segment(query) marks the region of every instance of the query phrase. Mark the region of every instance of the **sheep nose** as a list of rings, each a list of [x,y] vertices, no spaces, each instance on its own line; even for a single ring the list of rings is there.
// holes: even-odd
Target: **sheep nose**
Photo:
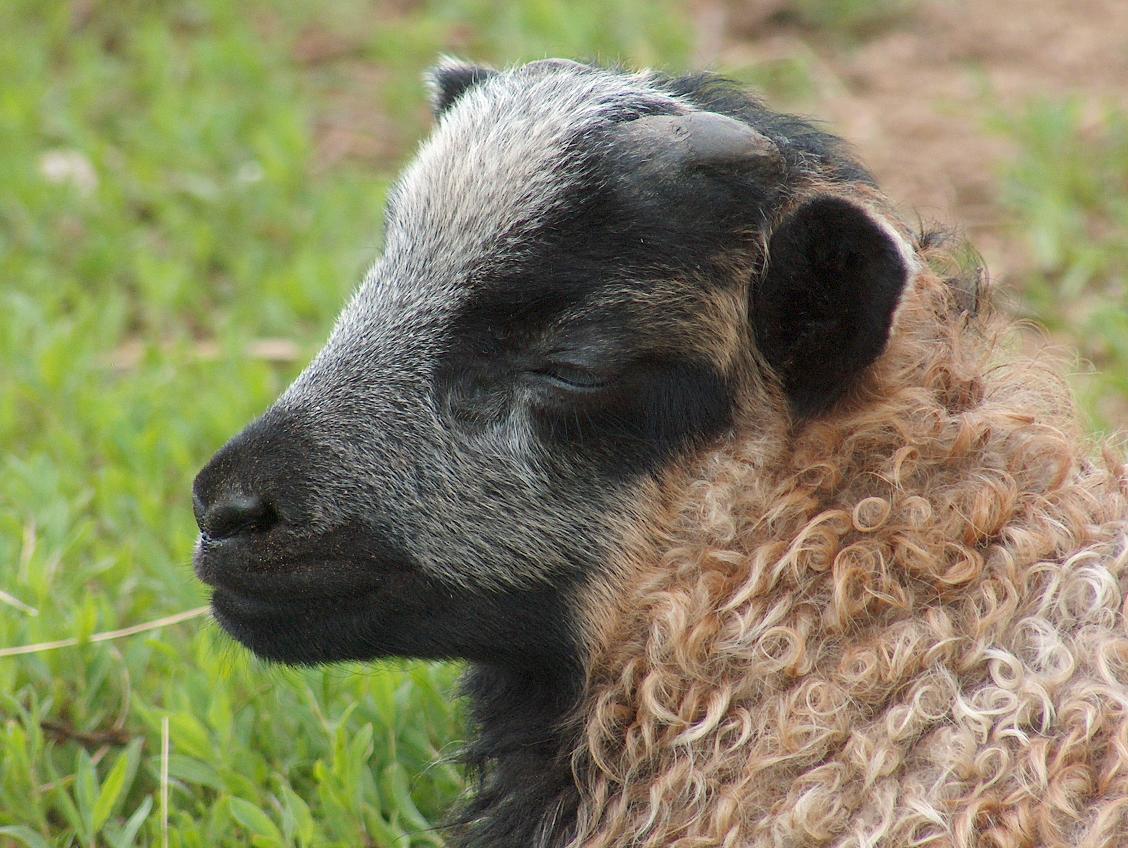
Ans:
[[[300,487],[293,482],[302,479],[301,472],[312,459],[304,446],[302,430],[289,416],[271,410],[228,441],[197,474],[192,486],[193,511],[204,540],[215,541],[265,535],[296,521],[301,522],[306,513]]]
[[[280,522],[275,509],[260,496],[240,492],[221,495],[209,503],[201,495],[197,487],[193,489],[193,509],[197,523],[202,533],[214,540],[219,540],[250,533],[267,531]]]

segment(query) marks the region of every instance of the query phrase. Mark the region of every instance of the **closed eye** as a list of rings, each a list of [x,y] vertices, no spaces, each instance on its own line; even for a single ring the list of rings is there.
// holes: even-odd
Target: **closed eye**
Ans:
[[[604,389],[612,385],[614,380],[608,375],[577,366],[558,363],[550,363],[535,369],[530,369],[527,373],[543,381],[562,389],[575,392],[589,392]]]

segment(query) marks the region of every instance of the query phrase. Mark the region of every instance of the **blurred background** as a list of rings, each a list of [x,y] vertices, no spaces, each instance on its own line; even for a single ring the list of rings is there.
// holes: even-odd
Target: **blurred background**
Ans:
[[[816,116],[850,140],[909,220],[944,221],[964,231],[988,262],[1001,308],[1025,324],[1015,343],[1066,357],[1090,428],[1098,434],[1128,423],[1128,4],[1118,0],[568,0],[488,4],[475,0],[296,0],[277,4],[256,0],[4,0],[0,10],[0,274],[0,846],[441,846],[437,821],[463,785],[451,758],[466,733],[453,696],[456,667],[403,663],[298,671],[267,667],[227,641],[199,610],[207,598],[192,574],[191,479],[210,454],[272,400],[323,342],[336,312],[379,251],[385,189],[431,124],[420,76],[441,51],[501,65],[556,55],[667,69],[714,69],[756,88],[776,107]],[[116,639],[97,635],[186,612],[187,619]]]

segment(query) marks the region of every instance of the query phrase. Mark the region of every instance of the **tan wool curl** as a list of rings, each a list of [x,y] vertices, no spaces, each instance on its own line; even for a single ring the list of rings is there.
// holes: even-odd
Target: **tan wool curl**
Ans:
[[[1128,845],[1128,471],[1112,447],[1094,448],[1079,430],[1069,392],[1052,366],[1002,351],[989,319],[973,316],[959,306],[960,292],[935,270],[940,258],[919,247],[922,267],[902,303],[889,348],[849,399],[818,420],[789,430],[778,402],[749,401],[733,436],[661,484],[662,517],[637,533],[648,540],[623,565],[613,607],[597,627],[574,767],[583,794],[574,846],[652,848],[704,846],[945,846],[1000,848]]]

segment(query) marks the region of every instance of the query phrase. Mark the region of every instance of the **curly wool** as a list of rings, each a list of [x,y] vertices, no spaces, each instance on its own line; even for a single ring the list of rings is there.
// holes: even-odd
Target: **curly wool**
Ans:
[[[694,466],[663,481],[666,515],[647,535],[655,546],[626,563],[614,626],[593,652],[574,772],[584,794],[572,846],[728,846],[955,846],[1128,846],[1128,471],[1107,447],[1102,464],[1091,461],[1066,389],[1052,368],[1026,358],[1001,366],[989,325],[958,309],[959,291],[926,269],[906,297],[889,349],[854,399],[789,437],[748,413],[742,430]]]

